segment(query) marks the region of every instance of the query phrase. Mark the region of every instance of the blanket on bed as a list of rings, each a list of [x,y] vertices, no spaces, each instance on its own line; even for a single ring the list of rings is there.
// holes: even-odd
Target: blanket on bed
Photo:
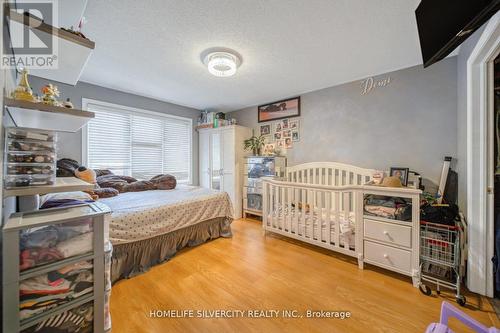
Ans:
[[[113,244],[122,244],[147,239],[189,226],[194,225],[200,222],[220,217],[233,218],[233,208],[229,197],[227,193],[193,186],[179,185],[176,189],[160,191],[128,192],[115,197],[102,199],[101,202],[109,206],[113,210],[110,225],[110,239]]]

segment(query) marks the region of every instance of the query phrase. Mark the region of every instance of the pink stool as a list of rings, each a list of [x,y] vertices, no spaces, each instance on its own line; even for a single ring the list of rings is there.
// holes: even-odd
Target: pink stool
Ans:
[[[456,308],[447,302],[443,302],[441,309],[440,323],[434,323],[430,324],[427,328],[426,333],[455,333],[450,329],[448,327],[448,319],[451,317],[455,317],[463,323],[478,333],[500,333],[500,330],[494,327],[488,328],[466,314],[460,310]]]

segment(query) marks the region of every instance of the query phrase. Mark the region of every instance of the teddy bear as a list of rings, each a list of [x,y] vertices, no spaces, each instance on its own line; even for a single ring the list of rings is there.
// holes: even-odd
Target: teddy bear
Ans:
[[[74,175],[78,178],[84,181],[95,185],[96,187],[92,190],[87,192],[92,196],[94,200],[101,198],[113,197],[119,194],[118,190],[111,188],[104,188],[100,187],[97,183],[97,179],[96,172],[92,169],[87,168],[83,166],[79,166],[74,172]]]
[[[119,194],[118,190],[111,188],[103,188],[98,185],[96,179],[96,172],[93,170],[80,165],[77,161],[68,158],[64,158],[57,161],[57,177],[76,177],[92,184],[95,184],[95,189],[88,191],[84,191],[90,194],[94,200],[101,198],[113,197]]]

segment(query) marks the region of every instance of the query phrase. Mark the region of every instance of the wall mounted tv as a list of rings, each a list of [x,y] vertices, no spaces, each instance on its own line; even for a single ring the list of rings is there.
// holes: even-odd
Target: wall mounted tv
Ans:
[[[436,62],[444,58],[464,41],[493,15],[500,10],[500,0],[422,0],[415,12],[424,66],[427,67]]]

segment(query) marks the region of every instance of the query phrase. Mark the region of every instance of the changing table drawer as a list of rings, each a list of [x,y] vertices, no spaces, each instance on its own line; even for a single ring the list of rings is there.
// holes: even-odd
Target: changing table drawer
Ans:
[[[388,246],[365,240],[364,245],[365,260],[372,263],[376,265],[378,264],[382,267],[402,272],[411,273],[411,262],[412,258],[411,253],[412,252]]]
[[[364,219],[364,236],[373,239],[384,242],[390,244],[411,248],[411,227],[403,226],[401,225],[383,222],[368,219]]]

